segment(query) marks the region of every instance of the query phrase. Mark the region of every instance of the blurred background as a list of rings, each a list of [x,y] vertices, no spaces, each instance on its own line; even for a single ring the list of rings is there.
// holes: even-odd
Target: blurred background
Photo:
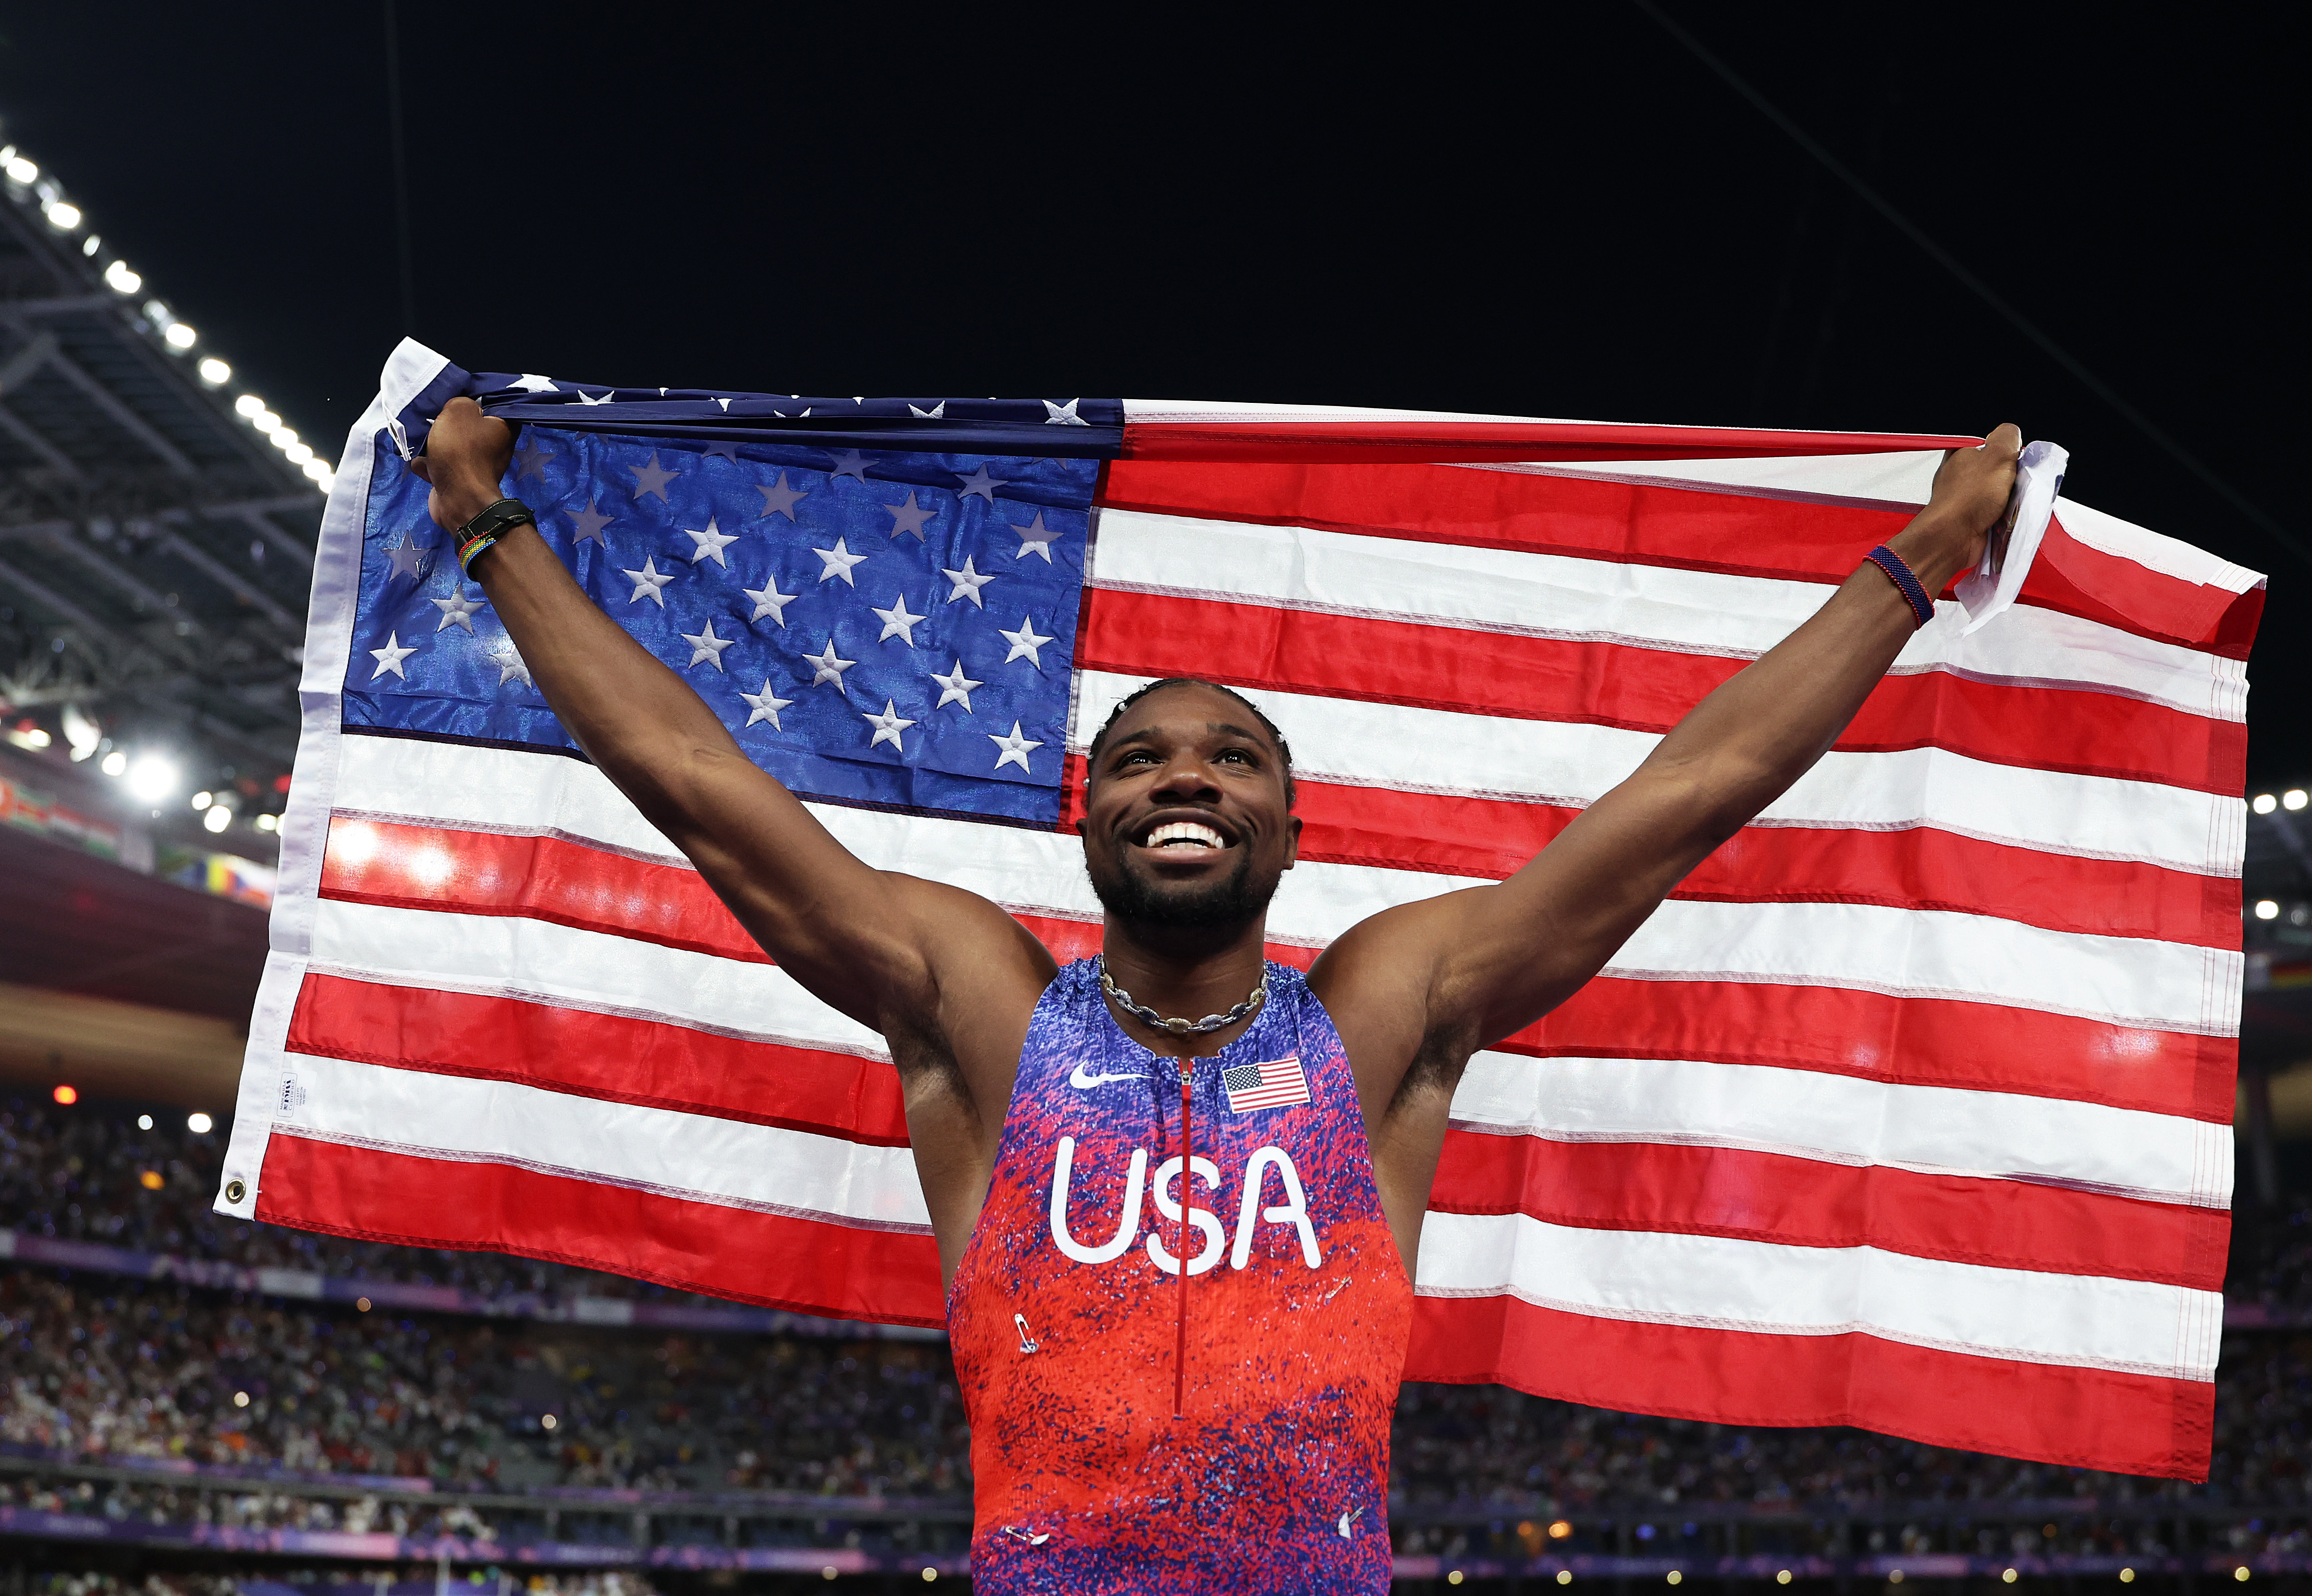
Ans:
[[[578,379],[806,391],[1088,393],[1366,404],[1634,421],[1978,433],[2006,418],[2071,449],[2070,495],[2271,574],[2252,692],[2239,1176],[2212,1479],[2189,1486],[1950,1452],[1850,1431],[1743,1431],[1581,1409],[1490,1388],[1408,1388],[1397,1418],[1394,1517],[1403,1586],[1727,1583],[2296,1583],[2312,1557],[2303,1466],[2312,1388],[2312,750],[2297,707],[2308,662],[2306,529],[2292,495],[2305,329],[2285,219],[2303,155],[2295,36],[2280,13],[2145,20],[1628,6],[1448,16],[661,11],[398,6],[0,7],[0,1579],[15,1592],[527,1589],[609,1593],[957,1583],[970,1512],[967,1437],[941,1338],[762,1312],[521,1258],[417,1252],[219,1221],[212,1213],[299,725],[296,682],[320,489],[394,340],[409,332],[465,365]]]

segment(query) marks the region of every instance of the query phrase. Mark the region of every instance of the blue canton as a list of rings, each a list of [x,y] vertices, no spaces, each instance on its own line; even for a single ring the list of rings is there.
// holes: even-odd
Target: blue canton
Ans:
[[[806,798],[1054,826],[1058,819],[1073,661],[1097,460],[819,447],[797,443],[620,434],[533,424],[523,428],[503,491],[532,507],[547,541],[595,603],[696,689],[756,763]],[[477,584],[462,580],[449,538],[427,516],[425,485],[381,442],[370,503],[343,715],[347,727],[574,751]]]

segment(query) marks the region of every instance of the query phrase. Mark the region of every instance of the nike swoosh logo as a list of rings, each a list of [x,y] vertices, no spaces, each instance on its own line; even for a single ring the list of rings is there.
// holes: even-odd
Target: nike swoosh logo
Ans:
[[[1097,1075],[1087,1074],[1084,1065],[1079,1063],[1069,1076],[1069,1084],[1080,1090],[1086,1090],[1114,1082],[1142,1080],[1148,1078],[1141,1075],[1104,1074]]]

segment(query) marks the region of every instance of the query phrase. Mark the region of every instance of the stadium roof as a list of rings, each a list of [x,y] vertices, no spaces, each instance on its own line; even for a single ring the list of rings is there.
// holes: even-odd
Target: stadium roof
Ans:
[[[67,717],[84,741],[98,732],[118,743],[164,744],[196,770],[230,763],[245,771],[284,771],[293,756],[297,719],[295,690],[315,531],[332,460],[320,458],[234,378],[228,362],[113,250],[53,176],[12,144],[0,145],[0,706],[12,726],[27,713],[57,727],[68,705],[97,723]]]

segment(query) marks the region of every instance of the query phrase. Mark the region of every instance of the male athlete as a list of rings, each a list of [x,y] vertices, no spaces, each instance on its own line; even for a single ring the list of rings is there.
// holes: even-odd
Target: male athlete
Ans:
[[[1090,748],[1084,860],[1107,915],[1101,956],[1063,968],[1004,910],[963,890],[866,866],[742,751],[690,688],[593,606],[530,525],[515,525],[470,566],[550,705],[594,763],[685,853],[765,951],[816,996],[885,1036],[903,1085],[909,1136],[941,1260],[955,1362],[972,1427],[976,1496],[971,1571],[982,1592],[1385,1592],[1392,1561],[1385,1519],[1389,1424],[1408,1338],[1415,1251],[1452,1094],[1469,1055],[1531,1023],[1582,987],[1692,869],[1800,777],[1834,743],[1946,583],[1978,560],[2008,505],[2021,437],[2007,425],[1941,465],[1927,507],[1788,638],[1701,702],[1637,768],[1511,879],[1378,913],[1332,943],[1307,975],[1264,960],[1264,911],[1298,846],[1287,742],[1247,700],[1206,682],[1161,681],[1125,702]],[[455,533],[499,504],[512,431],[460,398],[435,423],[423,460],[434,522]]]

